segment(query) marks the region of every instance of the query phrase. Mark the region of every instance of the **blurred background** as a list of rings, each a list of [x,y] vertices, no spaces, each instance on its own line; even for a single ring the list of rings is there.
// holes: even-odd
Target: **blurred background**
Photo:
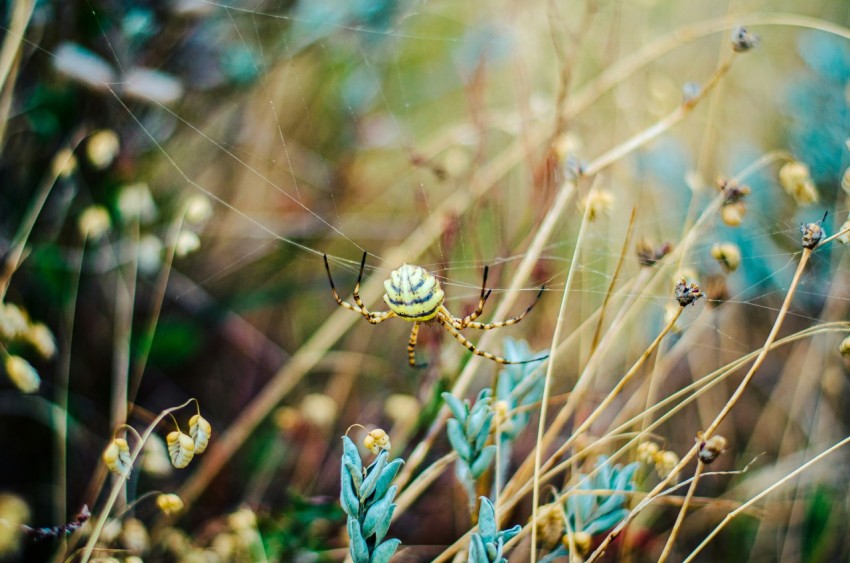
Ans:
[[[714,178],[733,176],[766,155],[776,155],[746,178],[751,191],[741,220],[718,217],[697,239],[676,268],[709,289],[709,300],[687,310],[654,364],[644,371],[666,370],[655,395],[661,397],[762,346],[797,264],[800,222],[819,221],[833,234],[847,217],[850,116],[850,6],[842,2],[748,1],[424,2],[402,1],[9,0],[0,4],[3,36],[0,54],[0,253],[4,258],[0,336],[5,356],[24,357],[39,374],[35,390],[10,374],[0,380],[0,516],[23,500],[30,526],[56,526],[74,520],[84,503],[96,513],[110,487],[100,456],[121,421],[141,431],[160,411],[195,397],[214,430],[211,445],[264,396],[304,345],[344,314],[332,298],[321,255],[327,253],[339,293],[349,300],[362,252],[369,251],[366,275],[384,278],[398,265],[383,258],[400,256],[439,275],[454,315],[469,314],[477,302],[483,267],[490,266],[491,314],[559,189],[584,164],[675,111],[728,55],[731,30],[741,23],[761,37],[757,49],[739,56],[718,87],[683,122],[586,182],[557,225],[510,314],[520,314],[545,282],[543,299],[523,323],[492,337],[487,351],[503,353],[502,336],[526,340],[534,351],[549,348],[591,181],[605,192],[587,226],[564,332],[580,331],[554,369],[553,395],[568,393],[588,358],[593,332],[582,324],[612,292],[642,268],[631,244],[619,279],[614,276],[634,207],[634,237],[678,244],[717,192]],[[181,472],[156,464],[156,451],[128,484],[128,500],[150,491],[179,491],[192,478],[192,502],[165,535],[153,499],[129,507],[146,541],[119,527],[105,544],[153,560],[256,560],[237,534],[249,513],[270,560],[341,560],[346,548],[344,517],[338,504],[340,437],[353,423],[392,429],[393,453],[404,458],[425,433],[468,353],[439,327],[422,328],[417,353],[429,368],[409,369],[405,348],[410,326],[397,318],[376,327],[355,318],[263,412],[218,470],[204,456]],[[698,497],[745,500],[848,434],[848,368],[838,351],[843,335],[829,332],[773,352],[722,432],[731,444],[718,469],[749,471],[703,481]],[[757,514],[739,518],[702,554],[706,561],[845,561],[849,558],[846,454],[840,452],[782,490]],[[471,527],[464,496],[448,470],[393,526],[392,534],[404,542],[398,561],[429,561]],[[782,335],[846,318],[849,268],[840,245],[817,252],[804,277]],[[592,395],[601,399],[662,327],[672,285],[653,287],[605,363]],[[734,389],[734,379],[713,390],[658,429],[660,443],[681,455]],[[664,506],[647,511],[609,560],[655,561],[677,512]],[[730,508],[707,501],[686,520],[674,557],[686,556]],[[46,560],[73,548],[73,542],[10,540],[0,560]],[[807,164],[816,194],[783,190],[777,170],[786,159]],[[733,273],[717,264],[710,251],[717,242],[737,245],[741,263]],[[517,464],[533,449],[534,431],[526,431],[513,452]],[[477,387],[490,385],[499,367],[479,360]],[[518,508],[511,523],[526,523],[530,505]],[[616,416],[612,414],[592,431],[601,437]],[[440,436],[428,460],[448,451]],[[195,411],[192,405],[176,415],[182,426]],[[653,475],[644,475],[638,489],[651,489]]]

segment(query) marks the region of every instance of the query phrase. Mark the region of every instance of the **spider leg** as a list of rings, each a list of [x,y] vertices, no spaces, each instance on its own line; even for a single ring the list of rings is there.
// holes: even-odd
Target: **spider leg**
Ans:
[[[327,255],[323,255],[326,270],[331,287],[333,295],[338,304],[343,307],[361,314],[372,324],[377,324],[396,315],[391,311],[380,313],[370,312],[365,306],[359,296],[359,288],[365,265],[366,253],[364,252],[360,267],[358,278],[355,287],[353,295],[355,301],[357,305],[353,305],[341,299],[335,287],[330,270]]]
[[[476,348],[474,344],[464,337],[453,325],[453,318],[448,318],[441,312],[435,317],[440,324],[445,327],[448,332],[460,343],[470,351],[475,354],[486,358],[501,364],[523,364],[536,362],[548,358],[548,354],[545,356],[524,361],[517,362],[508,360],[504,358]]]
[[[541,297],[545,289],[545,284],[540,289],[534,300],[522,314],[514,318],[503,321],[488,323],[472,322],[466,323],[465,327],[481,330],[488,330],[512,325],[520,322],[532,309],[537,303]]]
[[[425,368],[428,363],[421,363],[417,364],[415,360],[415,352],[420,324],[420,322],[415,322],[411,331],[408,343],[407,352],[408,350],[409,362],[410,366],[414,368]]]
[[[474,311],[460,320],[452,317],[452,323],[456,329],[460,330],[467,327],[472,322],[482,314],[486,302],[490,295],[492,290],[486,289],[489,267],[485,266],[484,270],[480,296],[478,304]]]

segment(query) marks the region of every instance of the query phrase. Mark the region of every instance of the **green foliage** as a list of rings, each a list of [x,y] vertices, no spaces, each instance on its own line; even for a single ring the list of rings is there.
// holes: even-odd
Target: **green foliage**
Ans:
[[[562,492],[568,495],[563,507],[568,520],[568,530],[574,533],[584,532],[591,536],[604,532],[612,528],[625,518],[629,511],[626,505],[628,498],[626,494],[581,494],[582,491],[613,491],[630,492],[636,489],[633,477],[639,466],[637,462],[624,466],[618,465],[612,467],[607,456],[599,456],[596,465],[597,471],[594,478],[580,472],[577,485]],[[568,553],[567,549],[561,546],[540,562],[551,561]]]
[[[392,502],[397,491],[397,487],[391,483],[404,461],[400,459],[387,462],[388,453],[385,449],[379,454],[374,462],[364,469],[357,447],[348,437],[344,435],[341,474],[341,490],[340,497],[342,508],[347,516],[347,528],[350,540],[349,550],[354,563],[383,563],[389,561],[400,543],[398,539],[384,539],[389,528],[396,505]]]
[[[504,545],[520,532],[521,526],[517,525],[507,530],[498,531],[498,523],[495,516],[495,510],[491,501],[485,497],[481,497],[478,522],[478,532],[471,535],[468,557],[468,563],[504,563],[508,560],[502,556]]]
[[[275,517],[264,518],[260,520],[259,525],[265,551],[271,560],[305,560],[309,556],[321,561],[320,552],[328,548],[328,541],[336,528],[336,523],[345,515],[335,502],[321,502],[291,494],[285,504]]]
[[[488,388],[482,390],[477,397],[475,404],[471,406],[468,400],[461,401],[449,393],[443,393],[443,397],[454,416],[447,421],[447,433],[451,445],[459,457],[456,463],[456,476],[468,492],[470,507],[474,507],[476,502],[475,483],[491,465],[496,453],[496,445],[486,445],[490,432],[495,414],[492,407],[492,391]]]

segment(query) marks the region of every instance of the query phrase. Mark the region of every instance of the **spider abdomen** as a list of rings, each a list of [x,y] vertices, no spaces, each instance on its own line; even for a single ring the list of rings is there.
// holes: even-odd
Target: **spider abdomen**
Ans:
[[[389,307],[397,316],[410,321],[420,322],[427,321],[435,317],[444,300],[444,293],[437,278],[424,269],[418,266],[404,264],[398,269],[391,272],[390,278],[384,281],[385,293],[384,300]]]

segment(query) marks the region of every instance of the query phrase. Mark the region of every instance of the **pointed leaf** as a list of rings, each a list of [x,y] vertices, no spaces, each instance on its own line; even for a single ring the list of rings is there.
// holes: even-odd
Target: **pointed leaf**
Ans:
[[[375,463],[370,466],[369,472],[364,479],[359,492],[359,495],[361,502],[366,500],[376,488],[377,482],[387,462],[388,451],[382,450]]]
[[[456,419],[448,419],[447,424],[447,435],[452,446],[462,460],[469,461],[472,453],[472,449],[470,445],[467,441],[460,422]]]
[[[404,463],[402,459],[398,458],[386,465],[381,474],[376,485],[374,495],[375,498],[382,498],[385,494],[401,466]]]
[[[348,516],[356,519],[358,516],[360,504],[352,482],[351,476],[345,468],[342,468],[341,472],[341,488],[340,499],[341,505],[344,511]]]
[[[362,529],[364,537],[369,537],[374,533],[379,524],[381,524],[389,512],[391,504],[397,490],[397,486],[392,485],[385,496],[372,504],[367,510],[363,520]]]
[[[497,546],[495,543],[489,542],[485,544],[485,550],[487,555],[488,561],[493,562],[500,562],[501,556],[501,546]]]
[[[362,463],[359,452],[356,445],[351,440],[348,436],[343,436],[343,458],[348,461],[350,461],[356,468],[357,466],[359,472],[362,473]]]
[[[496,445],[490,445],[483,449],[476,460],[472,464],[470,467],[470,471],[473,477],[477,479],[489,468],[495,456],[496,450]]]
[[[402,542],[398,539],[391,539],[377,546],[374,551],[371,559],[371,563],[388,563],[400,544]]]
[[[509,541],[514,537],[521,531],[522,527],[521,525],[515,525],[515,526],[506,530],[501,531],[497,533],[497,539],[505,543]]]
[[[491,409],[485,419],[483,424],[474,440],[474,444],[475,450],[480,450],[483,448],[489,437],[491,428],[495,413]]]
[[[359,491],[362,485],[363,477],[362,468],[357,466],[353,464],[347,459],[343,458],[345,467],[350,475],[356,491]]]
[[[483,542],[481,536],[478,534],[471,534],[468,556],[468,563],[489,563],[489,559]]]
[[[629,511],[626,509],[619,509],[603,515],[589,523],[585,523],[584,531],[591,535],[597,534],[608,530],[612,528],[624,519],[628,515]]]
[[[468,416],[469,412],[467,403],[466,405],[459,399],[448,392],[441,393],[441,395],[457,420],[464,422]]]
[[[384,519],[380,521],[377,525],[375,529],[375,543],[378,544],[382,541],[386,535],[389,528],[392,522],[392,517],[397,504],[391,504],[387,514]]]
[[[491,542],[495,540],[497,531],[497,524],[495,518],[495,510],[491,501],[486,497],[482,496],[480,498],[479,521],[478,519],[479,532],[485,542]]]
[[[349,550],[354,563],[369,563],[370,559],[368,545],[365,539],[362,535],[359,522],[354,518],[349,518],[347,524],[347,530],[349,535],[350,543]]]

